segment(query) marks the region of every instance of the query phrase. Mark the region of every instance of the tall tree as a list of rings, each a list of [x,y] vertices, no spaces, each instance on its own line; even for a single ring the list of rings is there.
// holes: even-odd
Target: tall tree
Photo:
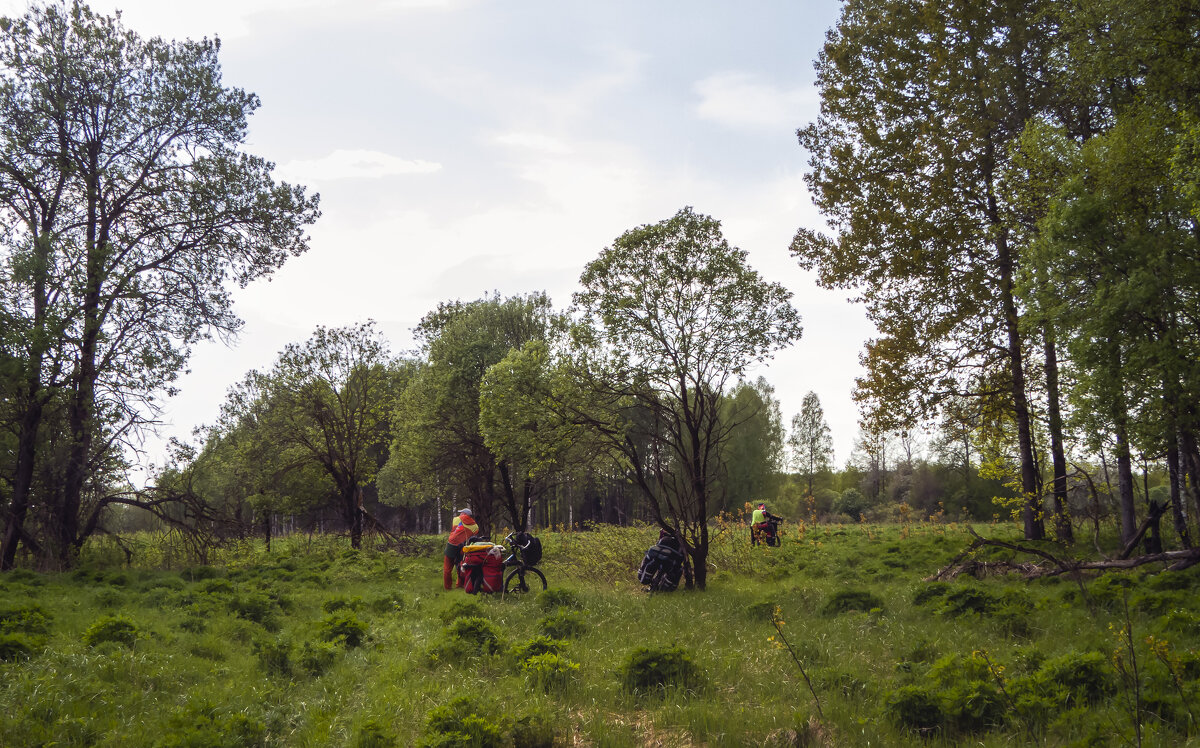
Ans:
[[[552,314],[550,299],[544,293],[502,299],[497,296],[474,301],[444,303],[425,317],[416,329],[427,361],[399,398],[393,418],[393,437],[389,461],[380,482],[386,502],[410,504],[448,498],[462,506],[469,502],[481,527],[490,532],[500,509],[506,508],[515,527],[524,521],[521,505],[530,499],[533,486],[488,447],[480,428],[481,388],[486,372],[510,353],[531,341],[545,339]]]
[[[315,464],[331,481],[341,515],[350,532],[352,547],[360,548],[363,529],[362,488],[373,480],[386,457],[389,418],[394,406],[396,384],[385,341],[371,322],[340,328],[319,327],[304,344],[290,344],[283,350],[269,373],[250,372],[242,383],[231,391],[222,415],[226,423],[247,424],[252,418],[259,422],[258,443],[291,458],[280,466],[292,469]]]
[[[730,383],[752,366],[800,337],[800,317],[790,303],[791,294],[779,284],[767,282],[746,265],[746,252],[728,245],[716,220],[685,207],[672,218],[626,231],[585,268],[574,301],[580,311],[578,373],[594,407],[591,420],[621,454],[660,525],[675,532],[687,550],[695,587],[705,588],[709,540],[708,511],[713,502],[733,424],[722,418],[721,401]]]
[[[834,459],[831,430],[826,421],[823,409],[815,392],[810,391],[805,396],[801,405],[801,411],[792,418],[792,430],[788,440],[793,465],[805,480],[807,485],[807,495],[812,496],[815,477],[822,471],[829,470]]]
[[[1026,537],[1043,536],[1020,304],[1013,287],[1022,247],[1011,240],[997,183],[1011,143],[1032,117],[1064,106],[1054,85],[1057,60],[1052,53],[1058,26],[1046,3],[1003,0],[973,2],[850,0],[816,64],[823,108],[818,121],[799,131],[800,143],[811,152],[809,183],[817,203],[838,234],[835,240],[801,229],[792,247],[802,266],[817,270],[822,285],[857,289],[881,335],[868,344],[858,392],[887,430],[911,427],[913,418],[932,417],[948,397],[979,391],[978,373],[999,369],[1007,372],[1009,406],[1013,412]]]
[[[722,418],[733,425],[725,455],[726,465],[721,501],[714,504],[713,509],[735,513],[743,512],[745,503],[760,501],[777,493],[784,464],[784,430],[779,400],[775,396],[775,389],[765,378],[760,377],[752,382],[739,382],[722,402]]]
[[[21,288],[20,302],[8,310],[29,332],[25,347],[21,455],[38,442],[39,410],[56,387],[66,389],[67,444],[59,481],[44,499],[53,511],[52,533],[44,539],[59,564],[68,564],[80,542],[85,493],[102,488],[91,481],[127,432],[153,413],[154,402],[182,368],[192,343],[217,331],[232,332],[241,324],[230,306],[229,281],[245,286],[307,248],[304,227],[318,217],[317,201],[299,188],[273,182],[270,163],[240,151],[248,116],[260,105],[255,95],[222,85],[217,40],[172,42],[138,37],[115,18],[99,16],[79,1],[35,6],[22,17],[0,22],[0,194],[7,229],[2,251],[12,272],[5,281]],[[30,498],[27,474],[32,456],[19,462],[0,564],[11,565]]]

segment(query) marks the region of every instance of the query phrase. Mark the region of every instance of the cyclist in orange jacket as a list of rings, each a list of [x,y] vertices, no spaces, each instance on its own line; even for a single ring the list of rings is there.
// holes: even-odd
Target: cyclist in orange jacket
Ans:
[[[465,507],[454,521],[444,553],[443,578],[444,590],[452,590],[452,569],[457,571],[457,587],[464,587],[464,580],[461,572],[458,568],[461,559],[464,545],[468,539],[479,533],[479,527],[475,523],[472,510]]]

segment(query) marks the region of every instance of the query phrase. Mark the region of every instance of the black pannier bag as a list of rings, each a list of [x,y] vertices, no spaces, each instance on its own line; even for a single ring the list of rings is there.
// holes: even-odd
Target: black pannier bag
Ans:
[[[660,538],[658,543],[647,550],[638,572],[638,579],[640,583],[649,587],[650,591],[671,591],[676,589],[682,575],[684,558],[676,538],[670,535]]]

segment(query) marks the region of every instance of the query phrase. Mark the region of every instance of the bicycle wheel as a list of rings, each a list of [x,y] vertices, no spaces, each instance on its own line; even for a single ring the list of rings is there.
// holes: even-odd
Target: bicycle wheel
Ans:
[[[519,567],[509,572],[505,580],[504,590],[506,594],[514,595],[545,590],[547,586],[546,579],[540,570],[532,567],[523,568]]]

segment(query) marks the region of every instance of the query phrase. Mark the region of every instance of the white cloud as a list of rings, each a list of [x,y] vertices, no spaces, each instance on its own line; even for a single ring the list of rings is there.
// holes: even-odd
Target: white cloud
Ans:
[[[560,140],[551,136],[540,133],[528,132],[511,132],[496,137],[495,141],[501,145],[555,155],[565,155],[572,152],[572,148]]]
[[[791,129],[810,118],[820,100],[815,87],[804,87],[785,90],[759,80],[754,75],[730,72],[714,75],[694,83],[694,90],[701,98],[695,110],[700,117],[734,128]]]
[[[277,172],[283,179],[302,182],[311,182],[355,178],[374,178],[410,174],[426,174],[438,171],[442,168],[441,163],[405,159],[378,151],[337,149],[328,155],[318,159],[292,161],[278,167]]]

